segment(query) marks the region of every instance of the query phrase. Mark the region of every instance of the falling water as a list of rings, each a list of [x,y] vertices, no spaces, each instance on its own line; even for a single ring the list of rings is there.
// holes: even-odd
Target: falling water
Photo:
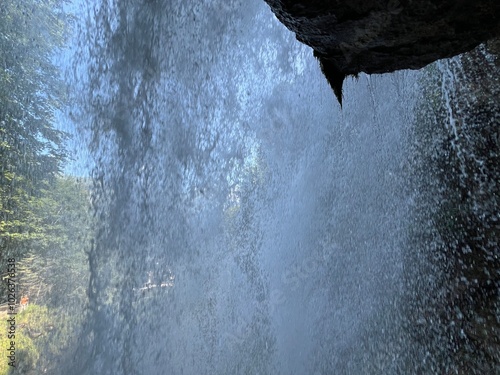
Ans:
[[[417,193],[411,185],[412,156],[407,145],[417,99],[419,72],[405,72],[381,76],[362,76],[346,83],[344,107],[341,111],[309,48],[302,45],[277,21],[263,1],[210,1],[110,0],[82,5],[85,23],[79,35],[73,72],[80,103],[74,114],[92,154],[93,205],[99,226],[89,257],[91,271],[87,320],[77,354],[64,368],[74,374],[317,374],[404,373],[409,361],[405,301],[408,292],[403,273],[409,221]]]

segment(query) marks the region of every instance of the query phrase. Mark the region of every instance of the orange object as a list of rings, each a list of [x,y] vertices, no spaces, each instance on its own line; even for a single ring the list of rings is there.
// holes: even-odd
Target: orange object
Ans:
[[[20,305],[23,306],[27,305],[29,301],[29,297],[28,296],[24,296],[21,298]]]

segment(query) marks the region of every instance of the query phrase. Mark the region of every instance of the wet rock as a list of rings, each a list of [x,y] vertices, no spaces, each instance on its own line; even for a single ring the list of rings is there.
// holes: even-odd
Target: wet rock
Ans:
[[[342,97],[342,85],[346,76],[361,73],[384,73],[402,69],[418,69],[436,60],[456,55],[471,50],[479,44],[500,34],[500,2],[496,0],[363,0],[265,0],[277,17],[286,27],[295,32],[298,40],[312,47],[324,73],[341,104]]]

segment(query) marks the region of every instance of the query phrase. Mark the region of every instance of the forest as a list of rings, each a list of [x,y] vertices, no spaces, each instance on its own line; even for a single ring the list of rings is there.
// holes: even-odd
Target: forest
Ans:
[[[65,144],[69,137],[58,123],[57,113],[69,105],[67,90],[53,57],[63,48],[71,29],[72,17],[63,11],[64,2],[60,0],[35,1],[31,0],[5,0],[0,5],[0,259],[2,279],[0,298],[0,347],[4,349],[13,348],[12,358],[0,361],[0,374],[27,374],[51,371],[61,354],[75,345],[71,340],[82,321],[82,310],[85,304],[88,281],[88,269],[86,255],[90,241],[89,187],[86,178],[64,174],[64,168],[71,160]],[[8,318],[14,318],[15,325],[8,329]]]

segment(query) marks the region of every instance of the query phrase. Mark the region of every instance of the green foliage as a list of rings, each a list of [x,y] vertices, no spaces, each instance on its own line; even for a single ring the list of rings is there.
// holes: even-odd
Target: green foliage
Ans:
[[[16,360],[17,364],[16,368],[9,367],[7,360],[0,361],[0,375],[29,374],[33,373],[36,363],[39,358],[39,352],[32,339],[24,335],[16,335],[15,346],[16,344]],[[2,335],[0,339],[0,344],[1,348],[9,348],[10,342],[11,341],[6,335]]]
[[[45,215],[45,226],[44,241],[25,257],[19,260],[18,265],[19,283],[22,295],[30,295],[30,303],[35,303],[51,310],[51,332],[36,342],[37,346],[43,349],[37,366],[49,368],[55,363],[54,359],[63,353],[67,348],[72,346],[83,319],[83,314],[87,301],[86,289],[88,285],[89,277],[87,258],[92,232],[91,217],[89,207],[89,194],[85,183],[69,177],[58,177],[52,190],[45,192],[39,208]],[[35,313],[30,308],[26,309],[27,314]]]
[[[89,194],[84,184],[71,177],[58,177],[53,185],[53,189],[45,191],[43,197],[38,200],[38,205],[34,210],[40,221],[40,235],[38,239],[31,241],[33,250],[18,261],[18,267],[22,294],[30,295],[34,303],[43,303],[55,307],[60,307],[63,303],[67,304],[69,299],[78,304],[85,295],[86,281],[88,273],[86,250],[90,244],[91,230],[91,221],[89,205]]]
[[[47,190],[33,209],[34,215],[47,225],[40,225],[40,239],[31,239],[32,248],[28,253],[16,261],[18,289],[17,296],[29,295],[30,305],[16,317],[19,335],[16,341],[17,356],[23,370],[15,373],[29,374],[35,368],[51,368],[56,363],[55,359],[74,346],[74,340],[84,320],[83,312],[87,303],[86,289],[89,281],[89,273],[86,253],[89,249],[92,232],[91,217],[89,207],[89,194],[85,183],[73,178],[60,176],[55,179],[52,190]],[[0,330],[0,345],[5,339],[2,335],[7,330]],[[8,369],[0,368],[0,374],[7,373]]]
[[[0,332],[0,348],[5,349],[10,347],[12,340],[14,343],[16,363],[16,369],[9,366],[7,361],[0,361],[0,375],[9,374],[30,374],[34,372],[36,364],[40,357],[40,348],[37,341],[50,330],[51,324],[51,317],[47,308],[35,305],[31,305],[15,316],[16,322],[16,328],[15,337],[8,338],[6,325]],[[2,320],[6,322],[7,316],[2,316]]]
[[[36,374],[43,372],[53,373],[57,364],[56,359],[76,347],[74,340],[81,326],[87,298],[88,275],[87,252],[92,237],[88,182],[60,174],[68,158],[65,146],[67,135],[55,127],[55,113],[67,104],[66,87],[52,58],[64,44],[73,19],[62,11],[63,0],[1,0],[0,5],[0,264],[5,265],[8,258],[16,258],[17,288],[16,297],[29,296],[29,305],[16,316],[16,355],[19,366],[13,373],[4,359],[0,361],[0,374]],[[6,329],[0,329],[0,344],[2,349],[7,346]],[[6,286],[2,283],[0,289],[1,303],[7,300]]]
[[[9,244],[19,250],[22,246],[29,247],[25,242],[34,239],[41,239],[40,227],[42,223],[33,210],[41,203],[37,201],[60,171],[66,155],[63,144],[67,135],[53,126],[55,110],[61,108],[65,101],[64,85],[55,66],[52,62],[52,56],[64,42],[70,19],[61,12],[62,1],[58,0],[37,1],[29,0],[4,0],[0,6],[0,247],[3,259],[8,256]]]
[[[49,370],[55,364],[51,362],[69,345],[77,327],[81,323],[81,319],[71,319],[71,317],[67,312],[56,309],[49,309],[48,307],[32,304],[16,315],[16,328],[15,337],[9,339],[6,334],[7,330],[7,326],[3,325],[0,331],[0,348],[5,349],[9,348],[13,340],[16,360],[16,368],[12,368],[5,360],[0,361],[0,375],[29,374],[38,374],[40,369]],[[5,322],[8,316],[2,315],[2,321]]]

